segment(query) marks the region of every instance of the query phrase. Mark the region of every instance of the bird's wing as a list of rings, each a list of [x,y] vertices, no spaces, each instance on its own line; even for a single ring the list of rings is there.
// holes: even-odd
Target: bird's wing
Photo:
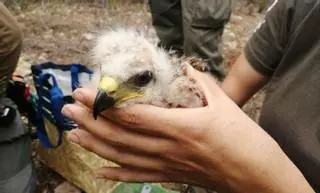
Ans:
[[[182,70],[182,74],[186,75],[186,66],[187,64],[190,65],[197,70],[203,72],[208,72],[209,70],[207,63],[203,59],[196,57],[181,57],[179,63],[180,63],[180,67]]]

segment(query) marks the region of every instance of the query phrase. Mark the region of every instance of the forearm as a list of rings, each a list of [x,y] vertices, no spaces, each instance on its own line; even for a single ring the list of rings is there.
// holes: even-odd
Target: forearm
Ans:
[[[245,185],[243,191],[238,192],[248,192],[273,193],[290,193],[294,192],[299,193],[309,193],[314,192],[302,174],[298,169],[289,159],[282,151],[279,146],[271,146],[269,148],[271,155],[266,156],[268,151],[264,152],[261,148],[263,155],[259,157],[252,158],[259,160],[254,163],[259,164],[257,168],[255,177],[261,180],[261,183],[253,184],[250,183],[250,179],[247,179],[249,183]],[[259,180],[255,181],[259,183]]]
[[[245,122],[242,127],[246,127],[246,132],[240,135],[242,138],[249,137],[245,140],[252,145],[240,144],[238,145],[245,151],[243,155],[238,157],[243,157],[245,165],[243,167],[244,169],[237,178],[231,177],[234,184],[237,184],[241,186],[235,188],[239,192],[264,192],[268,193],[279,192],[313,192],[313,191],[301,173],[285,154],[274,140],[263,131],[259,126],[254,123],[249,124]],[[247,60],[244,53],[242,53],[237,60],[231,69],[228,75],[221,85],[221,87],[228,96],[237,104],[241,106],[255,93],[266,84],[269,78],[261,75],[256,71],[252,67]],[[250,175],[245,176],[246,172],[246,166],[252,166]],[[240,168],[243,166],[235,165],[234,168]],[[248,159],[252,163],[247,163]],[[237,124],[239,128],[241,124]],[[249,136],[256,136],[253,138]],[[238,139],[234,139],[235,142]],[[251,144],[257,144],[254,146]],[[252,178],[247,178],[248,176]],[[250,159],[246,158],[251,157]]]
[[[299,193],[309,193],[314,192],[302,174],[298,169],[285,154],[278,145],[270,141],[262,145],[266,147],[265,149],[257,149],[260,153],[260,156],[258,152],[254,157],[252,155],[252,161],[256,168],[252,177],[260,180],[254,181],[257,183],[250,183],[255,180],[249,179],[245,179],[243,188],[242,190],[240,187],[239,192],[253,193],[257,192],[264,193],[290,193],[294,192]]]
[[[225,79],[221,85],[221,87],[228,96],[237,104],[241,106],[255,93],[267,83],[268,77],[263,76],[253,69],[245,57],[243,52],[236,61]]]
[[[291,161],[276,142],[261,128],[244,114],[238,114],[237,121],[234,125],[237,129],[232,132],[237,132],[237,135],[233,135],[234,138],[229,138],[232,142],[232,147],[223,149],[219,152],[215,152],[215,156],[219,157],[221,152],[224,156],[218,168],[227,167],[224,171],[228,171],[224,175],[226,176],[225,181],[227,181],[229,187],[233,192],[246,193],[289,193],[293,192],[300,193],[309,193],[314,192],[302,174],[298,169]],[[213,182],[216,178],[216,173],[217,165],[216,163],[211,166],[209,165],[205,166],[212,176]],[[214,145],[208,145],[208,152],[210,152],[216,144],[211,140],[216,140],[216,136],[208,136],[213,139],[208,141]],[[241,136],[241,139],[240,139],[236,136]],[[233,155],[229,157],[225,155]],[[209,171],[211,167],[213,170]]]

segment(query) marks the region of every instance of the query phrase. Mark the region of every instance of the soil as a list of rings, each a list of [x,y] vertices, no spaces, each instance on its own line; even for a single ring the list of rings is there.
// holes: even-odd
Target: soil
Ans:
[[[67,1],[57,0],[55,1],[45,0],[28,3],[23,5],[11,5],[10,9],[17,19],[23,31],[24,37],[24,45],[22,57],[31,64],[35,64],[50,61],[61,64],[80,63],[89,66],[91,65],[88,59],[88,52],[91,47],[91,43],[94,37],[105,29],[120,26],[134,27],[147,33],[150,38],[157,42],[156,34],[152,26],[150,13],[147,4],[139,3],[131,3],[125,2],[104,4],[104,1]],[[240,53],[244,45],[263,16],[263,13],[258,13],[259,8],[252,5],[238,3],[234,9],[231,18],[224,31],[223,42],[224,53],[227,65],[231,66]],[[57,192],[57,186],[65,181],[60,175],[51,170],[40,162],[36,152],[32,153],[37,167],[39,192]],[[264,96],[263,92],[259,92],[243,108],[246,113],[255,120],[258,119]]]

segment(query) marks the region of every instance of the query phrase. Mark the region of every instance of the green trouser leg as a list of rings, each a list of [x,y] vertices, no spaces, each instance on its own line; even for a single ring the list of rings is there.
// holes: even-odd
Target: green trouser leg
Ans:
[[[184,49],[184,54],[188,56],[195,55],[207,60],[208,65],[210,70],[212,74],[222,80],[226,74],[226,70],[222,54],[222,36],[225,24],[229,21],[230,16],[231,12],[231,0],[182,0],[183,25],[184,43],[183,47]]]
[[[178,55],[183,54],[183,46],[182,19],[182,15],[181,4],[180,0],[149,0],[149,5],[151,10],[152,16],[152,23],[156,30],[157,35],[160,40],[159,45],[167,50],[171,50],[176,51]]]
[[[8,81],[15,69],[21,52],[22,38],[22,34],[18,26],[17,22],[4,5],[0,1],[0,97],[4,95],[7,85]]]
[[[221,39],[224,27],[229,20],[231,12],[231,0],[169,0],[149,0],[152,16],[153,24],[157,32],[161,45],[168,49],[171,48],[179,51],[188,56],[197,56],[206,60],[212,74],[222,80],[225,76],[225,65],[223,60],[222,51]]]

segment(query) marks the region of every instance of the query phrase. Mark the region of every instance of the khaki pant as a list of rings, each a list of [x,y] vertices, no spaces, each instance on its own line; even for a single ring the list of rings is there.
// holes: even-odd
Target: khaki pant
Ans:
[[[149,0],[150,9],[151,9],[153,23],[160,41],[160,45],[167,49],[173,49],[179,54],[183,54],[187,56],[191,56],[194,55],[202,58],[208,61],[209,68],[213,75],[219,78],[220,80],[224,78],[226,72],[222,54],[221,38],[225,24],[229,21],[231,10],[231,0]]]
[[[17,65],[18,60],[21,52],[22,40],[22,33],[19,28],[17,22],[4,5],[0,1],[0,97],[4,95],[8,81],[11,75],[14,71]]]

